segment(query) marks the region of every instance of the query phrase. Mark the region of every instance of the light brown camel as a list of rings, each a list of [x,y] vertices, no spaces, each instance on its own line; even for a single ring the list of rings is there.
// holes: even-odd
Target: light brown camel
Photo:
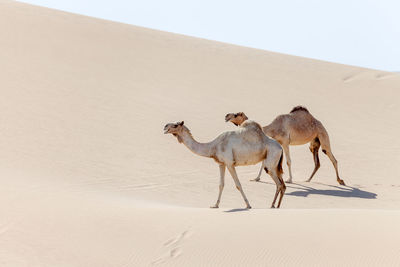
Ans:
[[[246,204],[246,207],[250,209],[251,207],[244,193],[235,169],[236,166],[254,165],[262,161],[265,170],[272,178],[276,184],[276,192],[271,207],[273,209],[278,195],[280,193],[279,201],[277,206],[279,209],[286,187],[282,178],[282,160],[283,154],[282,149],[278,142],[268,137],[264,134],[260,125],[251,121],[244,122],[238,130],[225,132],[209,143],[199,143],[193,137],[189,129],[185,126],[183,121],[176,123],[169,123],[164,128],[165,135],[169,133],[177,137],[178,142],[183,144],[194,153],[201,156],[212,158],[218,163],[220,171],[220,181],[218,198],[215,205],[210,208],[218,208],[224,186],[225,168],[228,169],[232,177]]]
[[[295,106],[289,114],[280,115],[274,119],[272,123],[264,127],[263,128],[264,133],[278,141],[281,144],[285,154],[289,172],[289,178],[287,182],[292,183],[291,160],[289,150],[289,145],[302,145],[310,142],[309,150],[313,153],[315,167],[310,177],[306,182],[310,182],[320,166],[318,151],[321,145],[323,151],[330,159],[335,169],[338,183],[342,185],[345,185],[344,181],[339,177],[337,161],[332,153],[328,133],[320,121],[314,118],[306,108],[301,106]],[[230,113],[225,116],[225,120],[233,123],[238,126],[244,122],[249,118],[242,112],[237,113]],[[261,170],[254,180],[259,182],[261,174]]]

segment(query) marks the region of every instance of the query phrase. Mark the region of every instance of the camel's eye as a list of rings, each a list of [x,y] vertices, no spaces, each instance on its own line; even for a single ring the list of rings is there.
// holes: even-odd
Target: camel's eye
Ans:
[[[235,119],[238,115],[236,114],[234,115]]]

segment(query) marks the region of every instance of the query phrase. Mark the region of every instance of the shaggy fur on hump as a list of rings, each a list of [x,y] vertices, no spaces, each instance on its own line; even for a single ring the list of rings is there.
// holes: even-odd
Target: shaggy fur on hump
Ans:
[[[302,111],[309,112],[304,106],[297,106],[293,108],[290,112],[291,113],[298,111]]]

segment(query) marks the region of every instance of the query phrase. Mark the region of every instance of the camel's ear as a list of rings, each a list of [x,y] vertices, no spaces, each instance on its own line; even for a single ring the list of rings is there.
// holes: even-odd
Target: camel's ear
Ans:
[[[184,125],[184,121],[182,121],[178,123],[178,125],[183,126]]]
[[[248,118],[244,113],[245,112],[238,112],[237,115],[240,116],[245,120],[249,119]]]

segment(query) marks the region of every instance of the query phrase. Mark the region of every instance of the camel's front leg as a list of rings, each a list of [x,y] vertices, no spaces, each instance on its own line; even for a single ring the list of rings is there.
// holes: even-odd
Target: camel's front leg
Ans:
[[[325,132],[321,134],[318,136],[320,142],[323,153],[324,153],[328,156],[332,163],[335,169],[338,183],[341,185],[345,185],[344,181],[339,177],[338,166],[338,165],[337,161],[332,153],[330,145],[329,140],[328,134]]]
[[[335,169],[338,183],[341,185],[345,185],[344,181],[339,177],[338,166],[337,161],[334,156],[330,150],[326,151],[328,150],[323,149],[323,152],[328,156],[332,163]]]
[[[219,165],[220,173],[220,179],[219,192],[217,201],[215,205],[213,206],[210,207],[212,208],[219,208],[219,204],[221,199],[222,192],[224,187],[225,168],[225,165],[221,165],[223,164]]]
[[[249,209],[251,209],[251,207],[247,198],[244,193],[240,182],[235,169],[234,166],[227,166],[228,169],[232,177],[233,178],[237,188],[240,192],[246,204],[246,207]]]
[[[256,181],[256,182],[260,181],[260,178],[263,170],[265,167],[264,162],[263,160],[258,176],[256,178],[249,180],[252,181]]]

